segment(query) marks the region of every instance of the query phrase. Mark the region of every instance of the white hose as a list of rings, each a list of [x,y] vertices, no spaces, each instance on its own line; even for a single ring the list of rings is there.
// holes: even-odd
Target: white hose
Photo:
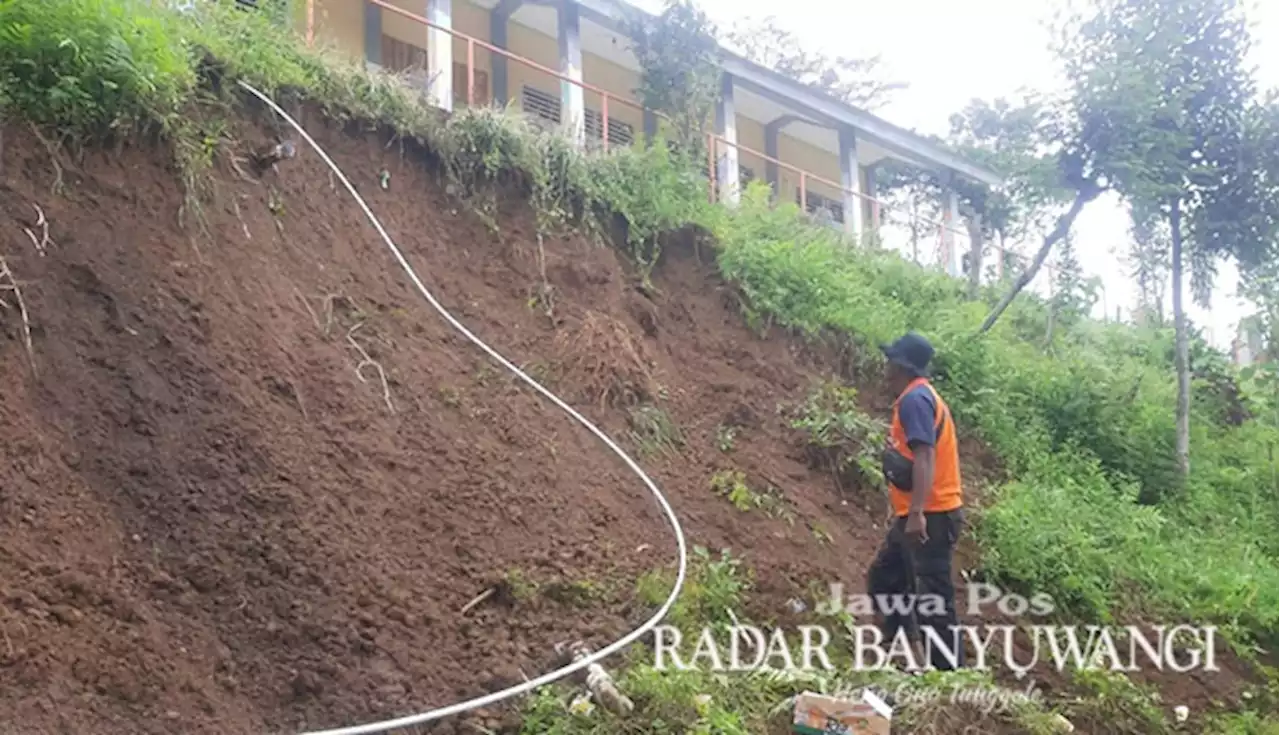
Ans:
[[[424,285],[379,221],[342,171],[303,127],[270,98],[244,81],[239,81],[239,85],[261,100],[289,123],[316,152],[336,175],[373,225],[400,265],[421,294],[448,323],[500,364],[569,415],[597,437],[637,475],[656,499],[674,532],[678,553],[678,570],[674,585],[666,601],[654,615],[639,627],[611,644],[571,664],[512,687],[429,711],[388,720],[308,733],[304,735],[357,735],[382,732],[432,721],[496,703],[526,693],[582,670],[625,648],[651,630],[661,621],[676,600],[685,580],[687,564],[686,542],[682,528],[669,502],[653,481],[618,445],[586,418],[474,335],[443,307]]]

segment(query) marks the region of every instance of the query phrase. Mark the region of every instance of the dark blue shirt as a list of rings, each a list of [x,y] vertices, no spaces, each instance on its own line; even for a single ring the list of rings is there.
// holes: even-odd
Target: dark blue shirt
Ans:
[[[920,385],[902,396],[898,403],[898,415],[909,447],[914,450],[918,446],[936,446],[938,432],[935,418],[936,406],[934,397],[928,386]]]

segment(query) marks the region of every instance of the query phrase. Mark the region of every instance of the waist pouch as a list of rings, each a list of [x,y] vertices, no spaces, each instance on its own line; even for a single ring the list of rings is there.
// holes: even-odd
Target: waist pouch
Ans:
[[[882,470],[886,479],[894,488],[910,493],[913,489],[913,460],[909,459],[892,447],[887,447],[882,454]]]

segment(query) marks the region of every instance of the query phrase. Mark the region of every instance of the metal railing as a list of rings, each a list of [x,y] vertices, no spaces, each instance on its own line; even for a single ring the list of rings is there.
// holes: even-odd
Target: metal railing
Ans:
[[[669,118],[660,112],[646,109],[642,104],[556,70],[525,57],[447,26],[440,25],[423,16],[383,0],[362,0],[369,4],[417,23],[425,28],[445,33],[465,44],[466,104],[473,107],[476,103],[476,48],[497,56],[599,96],[601,101],[599,135],[599,144],[604,151],[609,150],[610,108],[626,107],[664,120]],[[709,199],[713,203],[719,200],[717,177],[717,151],[722,148],[732,148],[739,154],[747,154],[795,175],[798,179],[799,199],[802,210],[809,211],[809,185],[816,183],[840,193],[842,197],[851,197],[856,201],[870,203],[870,229],[864,227],[864,233],[853,233],[856,237],[872,231],[883,238],[882,228],[891,209],[891,205],[856,188],[851,188],[764,153],[731,141],[709,130],[707,134]],[[935,233],[938,259],[944,265],[951,262],[956,247],[969,240],[968,233],[948,222],[909,214],[905,218]],[[316,42],[315,0],[307,0],[305,37],[309,45]],[[846,230],[855,219],[852,212],[844,212]]]

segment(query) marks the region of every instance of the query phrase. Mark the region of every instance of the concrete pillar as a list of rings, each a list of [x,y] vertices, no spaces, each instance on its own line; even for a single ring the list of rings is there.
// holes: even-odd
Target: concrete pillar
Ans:
[[[560,0],[557,13],[558,23],[559,71],[573,82],[561,79],[561,122],[573,140],[581,144],[585,141],[585,114],[583,89],[581,85],[583,73],[579,12],[579,5],[571,0]]]
[[[780,160],[779,147],[779,136],[781,131],[791,123],[802,119],[795,115],[788,114],[780,117],[766,124],[764,132],[766,155],[774,159]],[[765,178],[773,189],[776,197],[780,194],[779,168],[777,164],[766,160],[765,165]]]
[[[733,77],[725,72],[721,80],[721,91],[716,108],[716,133],[728,143],[719,143],[720,150],[717,177],[721,201],[730,205],[736,205],[740,200],[739,156],[737,147],[736,124]]]
[[[428,82],[428,97],[432,105],[447,111],[452,111],[453,103],[453,38],[451,33],[433,28],[428,28],[427,40]],[[452,29],[452,0],[427,0],[427,19],[432,23],[443,28]]]
[[[788,122],[787,118],[780,118],[766,124],[764,133],[765,143],[765,153],[768,157],[780,160],[778,141],[780,130]],[[780,186],[778,165],[772,161],[766,160],[765,165],[765,177],[767,182],[773,190],[776,197],[779,192]]]
[[[876,197],[878,196],[876,182],[878,164],[871,165],[862,167],[863,189],[865,196],[862,203],[863,221],[868,232],[877,233],[884,213],[877,211]]]
[[[509,50],[508,41],[509,20],[516,10],[523,4],[523,0],[501,0],[490,13],[490,40],[493,45],[504,50]],[[493,99],[498,106],[505,106],[509,101],[508,78],[508,59],[501,54],[491,53]]]
[[[838,130],[839,156],[841,171],[842,198],[845,232],[857,238],[861,238],[863,233],[863,199],[860,195],[862,191],[862,178],[857,156],[856,136],[852,128],[842,127]]]
[[[961,276],[960,259],[960,244],[957,232],[961,226],[958,197],[956,191],[944,183],[941,207],[943,228],[941,241],[943,266],[948,274],[957,278]]]
[[[366,63],[378,66],[382,66],[381,38],[382,34],[382,12],[381,8],[369,2],[364,2],[364,44]]]

